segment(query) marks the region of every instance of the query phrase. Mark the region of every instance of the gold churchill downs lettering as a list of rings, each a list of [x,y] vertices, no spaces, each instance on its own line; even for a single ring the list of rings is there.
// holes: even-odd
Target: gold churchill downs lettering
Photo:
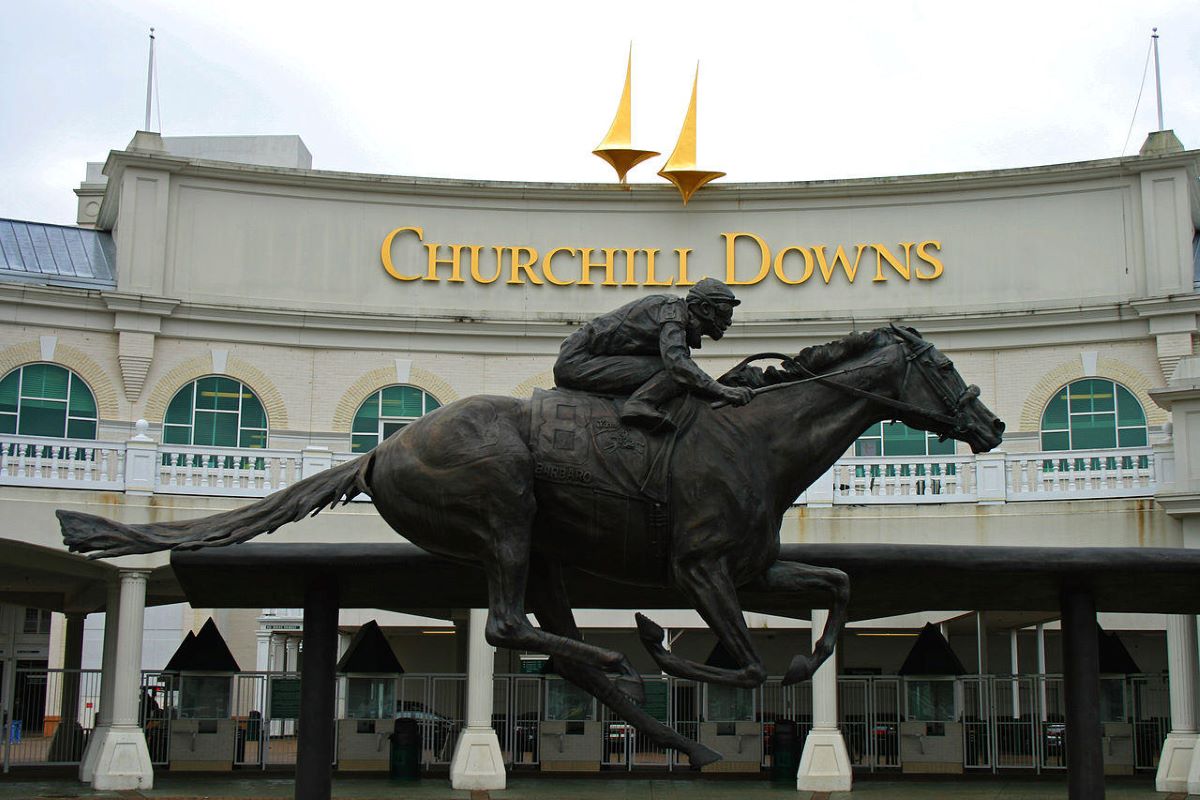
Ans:
[[[644,287],[690,286],[695,282],[689,275],[689,257],[693,248],[676,248],[663,258],[659,248],[604,248],[560,246],[543,251],[524,245],[487,245],[426,242],[423,228],[411,226],[392,229],[382,241],[381,258],[385,271],[395,280],[458,283],[567,286]],[[933,281],[943,275],[940,240],[904,241],[894,245],[874,242],[849,245],[788,245],[775,250],[761,237],[751,232],[725,232],[725,282],[730,285],[754,285],[769,279],[791,286],[839,281],[882,283],[890,280]]]

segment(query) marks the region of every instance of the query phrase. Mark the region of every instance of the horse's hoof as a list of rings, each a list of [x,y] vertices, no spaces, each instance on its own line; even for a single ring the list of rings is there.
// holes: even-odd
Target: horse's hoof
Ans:
[[[664,629],[659,625],[638,611],[635,615],[635,619],[639,632],[639,634],[643,641],[655,645],[661,645],[665,634]]]
[[[687,752],[690,767],[694,770],[698,770],[704,766],[721,760],[723,756],[711,749],[703,745],[697,744]]]
[[[645,690],[643,681],[640,677],[636,678],[622,675],[616,678],[615,683],[617,688],[639,706],[643,705],[645,701]]]
[[[809,659],[802,656],[796,656],[793,660],[787,672],[781,682],[782,686],[787,686],[802,682],[810,678],[814,672]]]

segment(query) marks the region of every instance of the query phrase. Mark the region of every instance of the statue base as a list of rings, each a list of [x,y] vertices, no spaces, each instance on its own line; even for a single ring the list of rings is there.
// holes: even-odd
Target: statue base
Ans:
[[[495,731],[489,727],[467,727],[460,733],[450,771],[452,788],[456,790],[479,791],[502,790],[506,788],[506,776],[503,757]]]
[[[1155,779],[1156,792],[1187,792],[1194,759],[1194,751],[1200,740],[1200,734],[1189,732],[1170,732],[1164,742]]]
[[[801,756],[797,779],[797,790],[802,791],[822,792],[851,791],[852,774],[849,756],[842,734],[836,729],[813,729],[806,738]]]
[[[104,738],[95,745],[97,751],[92,778],[92,788],[109,791],[122,791],[153,788],[153,771],[143,731],[137,725],[113,725],[100,735]]]

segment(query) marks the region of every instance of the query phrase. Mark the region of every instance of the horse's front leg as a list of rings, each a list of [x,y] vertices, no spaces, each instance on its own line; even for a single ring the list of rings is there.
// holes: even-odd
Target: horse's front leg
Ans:
[[[754,688],[762,684],[766,677],[766,670],[752,643],[737,596],[736,587],[721,561],[714,559],[692,561],[674,566],[674,582],[689,599],[721,643],[739,666],[738,670],[708,666],[676,656],[662,646],[664,629],[640,613],[636,615],[640,637],[649,652],[663,671],[681,678],[749,688]]]
[[[783,680],[783,686],[807,680],[832,653],[847,619],[849,595],[849,580],[847,575],[840,570],[794,562],[777,560],[752,588],[781,593],[810,593],[814,590],[828,592],[832,597],[829,616],[823,631],[810,656],[796,655]]]

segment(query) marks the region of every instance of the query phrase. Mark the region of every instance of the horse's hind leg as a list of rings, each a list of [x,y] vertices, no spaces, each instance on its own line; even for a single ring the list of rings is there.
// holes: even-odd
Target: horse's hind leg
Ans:
[[[717,761],[721,756],[700,743],[685,737],[656,719],[635,704],[625,692],[621,691],[600,671],[594,667],[560,656],[553,661],[556,671],[569,681],[590,693],[657,744],[665,748],[672,748],[687,754],[692,765],[697,767]],[[542,628],[558,635],[578,640],[581,636],[569,604],[559,564],[537,559],[532,575],[533,579],[529,589],[530,604]]]
[[[808,679],[833,651],[847,618],[849,595],[849,580],[847,575],[840,570],[781,560],[772,565],[757,586],[772,592],[793,593],[818,590],[830,593],[832,598],[829,616],[821,636],[813,648],[811,656],[797,655],[793,660],[783,680],[783,685],[790,685]]]
[[[518,506],[529,505],[515,514],[495,498],[483,501],[486,524],[477,539],[484,543],[484,552],[480,557],[488,583],[489,613],[486,628],[486,639],[492,645],[512,649],[533,651],[566,658],[595,667],[606,672],[614,672],[640,685],[640,676],[624,654],[537,629],[529,623],[525,613],[525,603],[531,552],[533,502],[531,494],[527,497],[520,497]]]
[[[646,648],[664,672],[681,678],[749,688],[754,688],[762,684],[766,677],[766,670],[754,648],[738,600],[735,586],[720,561],[676,565],[674,581],[689,598],[721,643],[740,666],[738,670],[712,667],[679,657],[662,647],[663,629],[640,613],[636,615],[640,636]]]

